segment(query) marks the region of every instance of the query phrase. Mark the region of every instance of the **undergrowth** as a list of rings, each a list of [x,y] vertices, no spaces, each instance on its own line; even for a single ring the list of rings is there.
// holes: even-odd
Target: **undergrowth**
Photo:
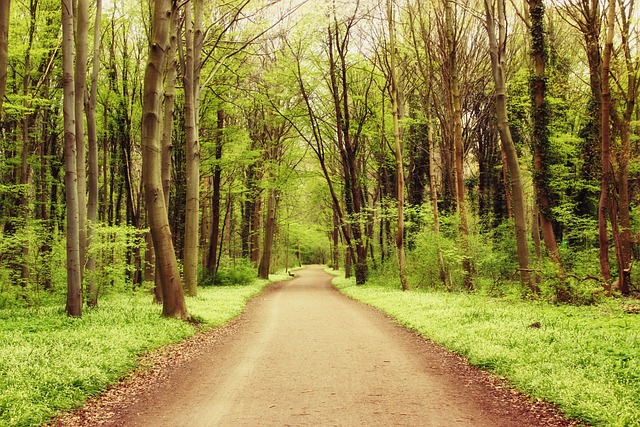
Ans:
[[[0,426],[39,426],[59,411],[78,407],[87,397],[98,394],[135,367],[140,355],[163,345],[181,340],[195,333],[196,329],[191,323],[159,317],[160,307],[151,303],[152,298],[148,293],[138,292],[127,294],[111,294],[102,298],[97,308],[85,310],[82,318],[70,318],[66,316],[63,304],[40,307],[37,311],[32,308],[17,308],[0,310]],[[187,297],[188,310],[200,323],[200,328],[209,328],[221,325],[238,316],[249,299],[261,292],[268,281],[255,280],[251,285],[199,288],[197,297]],[[271,276],[271,280],[284,280],[288,275]]]
[[[529,301],[513,298],[497,298],[475,294],[435,291],[404,291],[388,286],[355,286],[353,280],[338,276],[333,281],[341,291],[349,296],[387,312],[401,323],[428,338],[468,358],[471,364],[491,371],[507,379],[513,386],[535,398],[541,398],[554,404],[569,417],[581,420],[594,426],[640,426],[640,316],[627,307],[636,307],[637,303],[609,301],[590,306],[555,305],[538,301]]]

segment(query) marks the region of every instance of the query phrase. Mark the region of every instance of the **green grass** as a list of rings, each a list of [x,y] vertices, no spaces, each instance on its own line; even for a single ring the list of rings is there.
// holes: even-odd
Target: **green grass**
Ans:
[[[64,312],[62,303],[56,307],[41,307],[37,313],[32,309],[0,310],[0,426],[38,426],[60,411],[78,407],[90,396],[95,395],[136,367],[140,355],[163,345],[181,340],[195,333],[196,329],[192,324],[160,317],[161,307],[151,304],[151,296],[144,292],[131,295],[118,294],[103,297],[98,308],[85,310],[81,319],[68,318]],[[191,314],[202,323],[201,327],[208,328],[222,325],[240,314],[248,300],[262,291],[267,281],[258,281],[246,286],[200,288],[198,297],[186,299]],[[272,280],[284,280],[288,275],[272,276]]]
[[[387,312],[401,323],[428,338],[468,358],[471,364],[491,371],[505,378],[518,389],[535,398],[541,398],[554,404],[568,416],[596,426],[640,426],[640,314],[626,314],[621,301],[612,301],[592,307],[558,306],[541,302],[494,298],[469,294],[437,292],[404,292],[387,287],[355,286],[353,281],[338,277],[333,281],[341,291],[349,296]],[[540,322],[540,328],[529,327],[536,322]]]

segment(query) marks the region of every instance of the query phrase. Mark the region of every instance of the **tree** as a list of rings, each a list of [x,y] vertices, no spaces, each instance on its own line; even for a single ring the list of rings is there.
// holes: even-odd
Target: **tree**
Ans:
[[[463,255],[463,264],[465,272],[464,285],[471,290],[473,286],[471,279],[471,269],[468,251],[468,236],[469,232],[465,199],[464,174],[464,154],[462,120],[462,111],[458,72],[458,58],[459,42],[456,36],[452,0],[445,0],[445,19],[447,46],[447,64],[449,75],[449,84],[451,108],[453,127],[453,148],[454,158],[456,206],[460,224],[459,228]]]
[[[489,39],[489,50],[495,87],[496,113],[501,142],[506,155],[509,172],[511,179],[511,187],[518,261],[522,287],[536,293],[540,292],[537,286],[531,279],[529,252],[526,235],[526,226],[524,194],[519,162],[514,142],[510,132],[507,112],[505,86],[506,48],[506,20],[504,0],[484,0],[486,19],[485,24]]]
[[[618,288],[623,295],[628,295],[630,291],[632,255],[632,249],[630,203],[629,165],[631,158],[631,146],[632,122],[636,108],[636,102],[639,92],[640,62],[633,52],[632,40],[633,35],[630,21],[634,15],[635,0],[631,0],[627,2],[620,1],[621,45],[624,56],[623,72],[626,76],[626,88],[624,88],[621,103],[623,107],[621,120],[617,119],[613,122],[617,124],[620,137],[620,142],[616,157],[617,161],[616,185],[618,194],[617,202],[612,209],[611,222],[618,221],[620,227],[614,227],[614,235],[616,252],[618,264]]]
[[[88,41],[89,11],[88,0],[78,0],[76,7],[76,18],[75,51],[76,56],[74,81],[75,87],[75,111],[76,117],[75,122],[76,130],[75,135],[76,141],[78,193],[78,203],[80,250],[80,268],[81,280],[84,276],[84,270],[86,259],[87,237],[87,191],[86,171],[85,120],[86,72],[88,61]]]
[[[397,226],[396,246],[397,252],[400,283],[403,290],[409,290],[407,279],[405,247],[404,242],[404,176],[403,145],[400,134],[399,113],[399,92],[396,71],[396,49],[394,9],[392,0],[387,0],[387,15],[389,30],[389,90],[392,108],[393,120],[393,130],[395,150],[396,168],[397,206],[398,215]]]
[[[62,19],[63,39],[62,43],[63,59],[63,89],[64,93],[63,102],[65,152],[65,184],[67,219],[66,223],[67,229],[67,242],[66,246],[67,262],[67,296],[66,311],[69,316],[78,317],[82,316],[82,295],[79,221],[76,143],[75,133],[76,129],[75,124],[76,117],[75,110],[74,74],[73,55],[73,8],[71,0],[62,0]]]
[[[598,212],[599,256],[601,271],[606,287],[610,289],[611,274],[610,270],[609,253],[609,245],[607,225],[607,210],[609,209],[610,197],[610,122],[611,102],[610,79],[610,67],[613,48],[613,43],[615,24],[615,18],[616,0],[609,0],[607,12],[607,29],[605,45],[602,62],[601,77],[602,90],[601,119],[601,163],[602,167],[601,190]]]
[[[192,296],[197,295],[197,277],[199,238],[199,223],[200,155],[198,120],[199,67],[202,42],[202,0],[195,1],[195,20],[192,19],[193,0],[188,0],[185,5],[185,17],[186,59],[183,69],[183,82],[185,97],[186,140],[186,207],[184,253],[184,276],[187,292]],[[194,32],[199,33],[199,37],[195,37]]]
[[[99,173],[98,156],[98,143],[96,117],[96,113],[100,59],[101,16],[102,14],[102,0],[96,0],[96,12],[93,35],[93,53],[91,83],[91,90],[85,106],[87,119],[88,147],[88,184],[87,221],[88,225],[87,230],[87,247],[91,246],[94,230],[97,224],[98,212]],[[88,303],[92,306],[97,305],[98,297],[98,290],[95,277],[91,277],[88,284],[89,298]],[[92,276],[95,271],[96,263],[96,258],[95,254],[90,254],[87,259],[86,269]]]
[[[185,302],[177,261],[175,255],[164,197],[161,169],[161,149],[160,145],[162,125],[160,120],[163,89],[162,77],[166,59],[166,53],[169,47],[169,34],[172,12],[170,0],[157,0],[153,2],[152,35],[144,81],[142,131],[143,155],[143,179],[146,202],[156,261],[158,263],[163,297],[163,316],[180,318],[185,320],[190,318]]]
[[[10,0],[0,0],[0,118],[2,118],[2,108],[7,77],[8,55],[8,36],[9,28],[10,6]]]
[[[549,169],[549,151],[550,147],[548,124],[548,106],[545,98],[546,92],[545,66],[547,55],[546,37],[544,27],[544,5],[543,0],[528,0],[529,5],[531,45],[531,54],[533,61],[533,74],[530,80],[532,102],[533,131],[532,135],[534,151],[534,184],[540,224],[545,245],[550,259],[559,267],[559,279],[564,282],[564,274],[552,222],[551,215],[550,191],[548,183],[550,174]]]
[[[333,22],[327,27],[327,39],[329,86],[335,114],[336,141],[342,168],[344,181],[345,208],[349,224],[348,228],[351,238],[348,243],[354,243],[356,284],[365,284],[368,273],[366,236],[363,227],[364,204],[363,199],[362,182],[358,175],[358,159],[364,147],[362,132],[368,113],[367,105],[369,98],[369,93],[373,80],[373,71],[365,80],[363,93],[358,94],[358,98],[362,99],[365,108],[360,117],[353,117],[353,111],[355,103],[352,102],[349,81],[349,67],[347,62],[351,32],[357,20],[356,13],[360,2],[356,2],[355,11],[345,22],[340,23],[334,8],[333,15]]]

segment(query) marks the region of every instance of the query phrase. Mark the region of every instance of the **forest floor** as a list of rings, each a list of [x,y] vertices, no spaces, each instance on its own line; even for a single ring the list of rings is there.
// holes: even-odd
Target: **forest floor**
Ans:
[[[145,357],[142,368],[88,403],[82,408],[55,420],[51,426],[266,426],[310,425],[451,426],[578,426],[546,402],[536,402],[510,388],[496,377],[468,365],[464,359],[400,326],[380,311],[352,300],[336,291],[331,284],[331,278],[320,266],[297,271],[294,280],[271,285],[263,294],[250,301],[244,314],[227,326],[202,333]]]

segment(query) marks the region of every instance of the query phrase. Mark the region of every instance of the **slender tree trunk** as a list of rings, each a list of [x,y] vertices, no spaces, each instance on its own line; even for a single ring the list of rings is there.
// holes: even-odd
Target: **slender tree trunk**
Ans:
[[[328,41],[330,85],[336,114],[337,142],[342,162],[345,188],[345,196],[346,214],[353,222],[350,227],[350,233],[345,238],[347,243],[352,249],[355,256],[355,270],[356,282],[359,286],[365,283],[368,275],[367,253],[361,218],[362,202],[361,187],[358,180],[356,159],[359,151],[359,145],[352,133],[350,126],[351,119],[349,109],[350,104],[347,87],[348,83],[348,76],[346,62],[346,42],[341,43],[338,24],[336,19],[333,28],[328,28]],[[338,84],[338,73],[341,80]],[[339,58],[334,58],[336,53]],[[338,61],[340,69],[338,70]]]
[[[184,276],[187,292],[192,296],[197,296],[197,277],[199,238],[198,218],[199,214],[199,192],[200,178],[199,174],[200,160],[200,153],[198,131],[197,106],[196,95],[199,91],[196,87],[196,67],[194,35],[194,26],[192,19],[193,0],[189,0],[185,5],[186,62],[186,68],[183,75],[185,98],[186,140],[186,207],[184,253]]]
[[[179,15],[177,12],[176,0],[171,0],[172,12],[170,26],[170,41],[166,59],[165,76],[164,108],[163,115],[163,129],[161,143],[161,177],[166,209],[168,209],[170,201],[171,179],[171,171],[173,144],[172,142],[175,106],[175,95],[177,76],[177,65],[176,54],[178,46]],[[154,266],[154,302],[159,304],[163,302],[162,287],[160,276],[159,265],[156,261],[155,256],[153,256]],[[148,249],[153,251],[153,240],[151,239],[148,245]]]
[[[264,243],[262,253],[262,255],[259,266],[259,277],[263,279],[268,279],[270,271],[272,251],[275,233],[277,198],[277,191],[274,187],[269,190],[269,195],[267,205],[267,215],[264,230]]]
[[[532,219],[532,235],[534,243],[534,250],[536,258],[536,265],[539,269],[542,264],[542,254],[540,234],[540,228],[539,224],[540,220],[540,216],[537,204],[536,205],[535,201],[532,207],[533,212]],[[535,280],[538,285],[541,283],[541,276],[539,270],[535,274]]]
[[[159,119],[161,112],[161,101],[163,93],[162,71],[166,61],[166,52],[169,47],[169,36],[171,13],[171,0],[156,0],[154,4],[152,41],[149,51],[149,59],[145,73],[143,96],[142,142],[143,148],[143,179],[148,217],[153,240],[155,253],[161,279],[163,298],[163,316],[190,319],[186,306],[170,230],[162,183],[161,168],[161,135],[162,127]]]
[[[445,0],[445,9],[446,27],[449,61],[451,103],[453,111],[453,144],[455,171],[456,205],[460,223],[459,227],[463,260],[463,265],[465,273],[464,282],[464,286],[468,289],[473,289],[473,284],[471,278],[471,266],[469,256],[469,230],[466,209],[464,182],[464,153],[462,129],[462,112],[459,86],[457,53],[458,43],[455,37],[452,6],[454,0]]]
[[[335,270],[338,270],[340,265],[339,256],[340,251],[339,250],[339,221],[337,213],[334,209],[333,212],[333,227],[332,231],[333,251],[332,259],[333,261],[333,266],[331,267]]]
[[[71,0],[62,0],[62,23],[63,39],[62,43],[63,59],[63,108],[65,152],[65,183],[67,219],[66,224],[66,232],[67,242],[66,246],[67,260],[67,296],[66,311],[69,316],[76,317],[82,317],[82,289],[81,276],[79,218],[78,207],[78,189],[76,143],[75,133],[76,129],[73,52],[73,6]]]
[[[75,41],[76,51],[75,74],[75,116],[77,161],[78,199],[80,251],[80,269],[81,279],[83,278],[86,259],[87,237],[87,198],[85,134],[85,121],[86,73],[88,61],[88,33],[89,21],[88,0],[77,0],[76,33]]]
[[[610,126],[609,122],[610,118],[611,100],[609,77],[614,35],[615,17],[616,0],[609,0],[607,18],[607,32],[602,64],[602,74],[601,81],[602,87],[601,142],[601,161],[602,167],[601,190],[598,212],[599,252],[599,256],[601,271],[605,284],[605,287],[610,290],[611,276],[609,258],[609,245],[607,225],[607,210],[609,205],[610,191]]]
[[[500,144],[500,148],[502,165],[502,173],[503,183],[505,191],[505,196],[507,207],[507,212],[508,218],[513,218],[513,207],[511,192],[511,183],[509,175],[509,170],[507,158],[507,154],[504,148],[504,144]]]
[[[446,288],[448,285],[447,274],[440,242],[440,230],[439,215],[438,196],[436,184],[434,144],[433,131],[433,125],[431,116],[430,101],[431,96],[428,97],[426,109],[426,118],[428,122],[429,164],[429,180],[431,199],[433,212],[434,226],[433,230],[436,241],[436,247],[439,269],[440,279]]]
[[[632,1],[628,6],[629,13],[624,9],[620,12],[622,42],[625,60],[627,83],[625,98],[626,104],[620,126],[620,144],[618,158],[618,176],[617,180],[618,196],[618,217],[620,226],[619,241],[616,245],[619,275],[618,288],[623,295],[628,295],[630,291],[631,271],[632,256],[630,199],[629,182],[629,164],[631,153],[631,124],[636,105],[636,101],[638,94],[638,64],[634,60],[630,45],[630,16],[633,11],[634,2]]]
[[[0,0],[0,120],[2,117],[2,107],[4,98],[4,94],[6,86],[8,59],[8,34],[9,28],[10,6],[10,0]]]
[[[446,269],[440,243],[440,234],[439,213],[438,196],[436,182],[436,170],[432,110],[431,111],[433,89],[427,85],[432,81],[431,67],[427,67],[424,61],[420,60],[420,50],[418,46],[414,17],[410,12],[409,21],[414,48],[418,59],[417,64],[423,79],[423,83],[428,87],[426,95],[423,99],[423,106],[425,118],[427,124],[428,164],[429,188],[433,214],[434,225],[433,230],[436,241],[436,247],[439,269],[439,273],[440,279],[446,288],[448,285]],[[428,40],[425,36],[428,32],[422,19],[423,15],[421,2],[417,2],[420,29],[426,49],[425,53],[430,63],[431,53],[427,46]]]
[[[97,91],[100,61],[101,13],[102,15],[102,0],[96,0],[96,15],[93,36],[93,59],[90,95],[86,107],[88,139],[88,184],[89,190],[88,194],[87,215],[87,247],[91,246],[94,230],[97,224],[98,206],[99,177],[98,158],[98,147],[96,121]],[[88,304],[91,306],[96,306],[98,302],[98,290],[95,278],[93,275],[96,265],[96,258],[94,254],[89,254],[87,258],[86,269],[90,276],[88,284],[89,297]]]
[[[392,107],[396,168],[397,208],[398,214],[396,244],[401,288],[405,291],[409,289],[407,278],[405,249],[404,240],[404,176],[403,145],[400,134],[399,113],[399,107],[398,103],[399,91],[397,83],[396,70],[396,59],[395,26],[393,6],[392,0],[387,0],[387,9],[389,30],[390,82],[390,95]]]
[[[493,6],[489,0],[485,0],[486,26],[489,38],[490,55],[495,87],[497,121],[502,145],[506,155],[508,167],[511,179],[512,198],[515,227],[516,246],[522,286],[538,294],[540,290],[531,278],[529,250],[527,244],[524,194],[519,162],[515,146],[510,132],[507,114],[505,88],[506,18],[504,12],[504,0],[497,0],[497,18]],[[496,22],[498,26],[498,35],[496,38]]]
[[[217,256],[217,250],[220,234],[220,214],[221,182],[221,168],[219,162],[214,165],[213,188],[212,192],[211,233],[209,244],[209,250],[207,264],[207,270],[211,273],[216,273],[218,263]],[[217,162],[221,161],[222,155],[224,120],[224,110],[220,109],[217,114],[218,124],[215,146],[215,158]]]
[[[548,181],[550,177],[548,165],[549,136],[548,125],[548,110],[545,98],[546,94],[545,68],[546,56],[546,42],[544,28],[544,7],[543,0],[528,0],[531,23],[530,29],[531,39],[531,54],[534,66],[532,77],[530,81],[533,106],[533,120],[534,172],[534,183],[540,223],[545,246],[550,258],[558,267],[560,281],[564,283],[564,273],[551,218],[551,206]]]

